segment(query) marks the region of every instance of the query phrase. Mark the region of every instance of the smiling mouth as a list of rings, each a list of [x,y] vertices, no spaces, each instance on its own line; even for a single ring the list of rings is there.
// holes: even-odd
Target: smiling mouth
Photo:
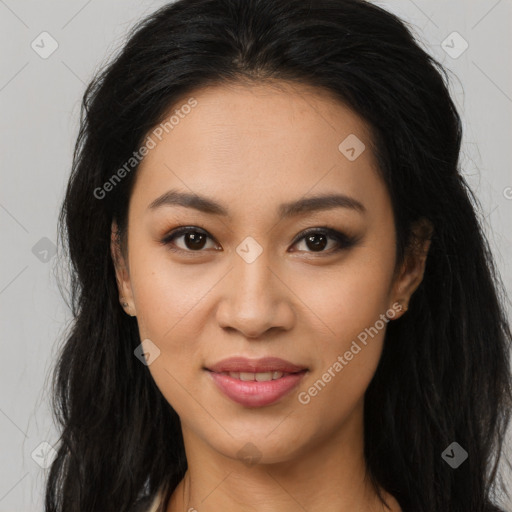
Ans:
[[[265,357],[257,359],[252,359],[241,356],[235,356],[215,363],[203,368],[217,389],[223,396],[240,405],[247,407],[262,407],[278,402],[298,386],[303,377],[309,370],[304,366],[296,364],[278,357]]]
[[[255,375],[260,377],[264,380],[270,380],[274,379],[274,375],[278,372],[285,374],[292,374],[308,369],[304,366],[298,365],[277,357],[264,357],[257,359],[252,359],[241,356],[235,356],[215,363],[204,368],[205,369],[215,373],[221,374],[221,373],[242,375],[242,381],[244,375],[248,378],[245,380],[259,380],[250,376]]]
[[[290,371],[290,373],[279,371],[275,371],[271,372],[259,372],[255,373],[251,372],[218,372],[219,375],[225,375],[241,381],[249,382],[250,381],[265,382],[278,379],[292,374]],[[292,372],[295,373],[301,373],[299,372]]]

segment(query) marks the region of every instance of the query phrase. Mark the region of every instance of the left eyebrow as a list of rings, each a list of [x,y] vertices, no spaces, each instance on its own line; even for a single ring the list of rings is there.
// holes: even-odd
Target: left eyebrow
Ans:
[[[364,215],[367,211],[364,205],[354,198],[343,194],[329,194],[304,198],[291,202],[281,204],[278,209],[279,217],[286,218],[316,211],[328,210],[336,208],[344,208],[353,210]],[[181,206],[195,209],[208,214],[218,215],[229,217],[229,212],[223,205],[211,199],[201,195],[182,192],[175,190],[170,190],[160,196],[149,205],[148,209],[153,210],[165,206]]]
[[[297,201],[282,204],[279,208],[279,216],[285,218],[302,214],[314,211],[328,210],[336,208],[346,208],[365,214],[367,210],[363,204],[357,200],[349,196],[342,194],[330,194],[328,195],[320,195],[301,199]]]

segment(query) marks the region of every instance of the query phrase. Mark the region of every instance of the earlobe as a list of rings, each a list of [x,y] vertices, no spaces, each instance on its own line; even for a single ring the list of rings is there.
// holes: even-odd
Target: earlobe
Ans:
[[[113,221],[111,227],[111,241],[110,245],[111,255],[115,271],[116,280],[119,294],[119,301],[125,312],[131,316],[135,316],[135,309],[128,268],[123,254],[120,235],[116,221]]]
[[[133,311],[134,311],[134,306],[126,301],[124,297],[120,297],[120,301],[121,305],[127,314],[128,314],[133,317],[133,316],[137,316],[136,315]]]

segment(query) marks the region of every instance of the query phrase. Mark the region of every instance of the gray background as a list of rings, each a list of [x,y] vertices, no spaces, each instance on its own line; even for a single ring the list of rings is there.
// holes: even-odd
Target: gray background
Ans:
[[[73,144],[78,130],[79,103],[86,84],[100,65],[123,43],[125,33],[137,19],[166,3],[162,1],[108,0],[48,0],[0,0],[0,36],[1,40],[0,101],[1,158],[0,221],[2,236],[0,291],[2,357],[0,361],[0,512],[43,510],[43,486],[47,472],[42,466],[52,456],[41,442],[54,443],[58,437],[49,409],[48,394],[48,376],[69,317],[53,276],[57,215],[70,168]],[[452,91],[463,118],[465,131],[462,161],[465,175],[485,209],[482,218],[508,293],[512,295],[512,271],[511,267],[512,177],[511,171],[512,123],[511,36],[512,0],[396,0],[377,2],[410,23],[422,44],[453,72]],[[39,36],[45,30],[58,42],[58,49],[45,60],[31,48],[31,43],[43,45]],[[466,51],[456,58],[447,54],[443,46],[452,53],[462,48],[459,36],[450,36],[455,30],[468,44]],[[52,48],[47,38],[43,50]]]

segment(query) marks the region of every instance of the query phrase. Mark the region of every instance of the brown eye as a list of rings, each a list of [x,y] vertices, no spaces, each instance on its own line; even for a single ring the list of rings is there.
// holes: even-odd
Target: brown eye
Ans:
[[[331,228],[318,229],[310,230],[302,234],[294,243],[295,246],[298,242],[303,242],[306,247],[306,252],[323,253],[327,253],[329,254],[353,246],[357,241],[355,237],[351,237]],[[323,250],[329,245],[329,239],[334,241],[334,248],[332,245],[327,250]]]
[[[328,242],[328,236],[322,233],[320,234],[312,234],[305,237],[304,240],[308,248],[313,251],[321,251],[327,246]]]
[[[183,235],[184,244],[188,248],[194,250],[202,249],[204,247],[206,240],[206,236],[202,233],[190,232]]]
[[[162,240],[162,244],[171,246],[172,250],[195,252],[200,252],[207,244],[208,239],[213,239],[205,232],[197,228],[189,227],[180,227],[172,232]],[[181,243],[176,243],[176,241],[182,239]]]
[[[306,248],[299,251],[300,252],[324,254],[331,254],[350,247],[354,245],[357,241],[356,237],[351,237],[331,228],[316,228],[303,233],[294,240],[293,246],[297,245],[299,242],[303,242]],[[199,253],[206,249],[222,250],[214,244],[214,239],[206,232],[199,228],[191,226],[183,226],[176,229],[165,237],[161,242],[164,245],[168,246],[170,250],[177,252],[194,253]],[[207,246],[209,239],[213,245],[207,248]]]

